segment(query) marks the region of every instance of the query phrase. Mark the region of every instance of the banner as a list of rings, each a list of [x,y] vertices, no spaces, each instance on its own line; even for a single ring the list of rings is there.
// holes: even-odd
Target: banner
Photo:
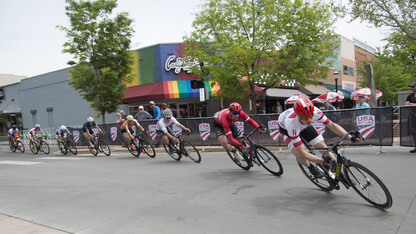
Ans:
[[[118,133],[117,129],[118,131],[117,127],[111,127],[110,130],[111,134],[111,138],[113,142],[116,141]]]
[[[314,126],[316,130],[317,130],[319,134],[323,136],[325,132],[325,125],[323,123],[315,122],[311,125]]]
[[[280,134],[278,122],[277,120],[270,120],[272,121],[268,121],[268,128],[270,136],[272,137],[274,141],[278,141],[278,140],[282,135]]]
[[[178,126],[180,125],[174,124],[173,123],[172,128],[174,136],[177,136],[181,134],[182,133],[182,129]]]
[[[375,128],[375,116],[373,115],[360,115],[362,116],[357,116],[356,119],[357,127],[360,133],[364,138],[364,139],[368,139],[374,132]]]
[[[244,133],[244,122],[238,121],[234,123],[241,132],[243,135]]]
[[[200,135],[203,141],[209,140],[208,139],[210,135],[210,124],[208,123],[202,123],[200,124],[199,125],[199,129]]]
[[[157,138],[156,128],[156,124],[152,124],[148,126],[149,131],[151,139],[154,140]]]
[[[80,132],[78,130],[74,130],[72,134],[73,134],[73,136],[75,143],[78,143],[80,136]]]

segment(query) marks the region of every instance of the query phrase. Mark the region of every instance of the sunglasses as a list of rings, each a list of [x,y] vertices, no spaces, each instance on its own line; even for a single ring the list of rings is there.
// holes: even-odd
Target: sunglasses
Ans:
[[[233,115],[239,115],[241,113],[239,112],[233,112]]]
[[[166,119],[171,119],[171,117],[166,117]]]
[[[312,114],[308,116],[302,116],[301,119],[304,120],[308,120],[313,118],[313,114]]]

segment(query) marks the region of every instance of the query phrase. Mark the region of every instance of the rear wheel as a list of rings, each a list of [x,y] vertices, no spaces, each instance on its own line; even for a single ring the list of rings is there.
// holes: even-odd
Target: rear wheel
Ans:
[[[74,143],[70,141],[68,141],[67,144],[67,149],[68,147],[67,151],[68,150],[74,155],[78,154],[77,153],[77,149]]]
[[[266,148],[260,145],[256,146],[256,151],[255,151],[257,159],[262,166],[269,172],[274,175],[278,176],[282,175],[283,171],[283,169],[282,165],[275,155]]]
[[[299,166],[302,171],[309,180],[318,187],[326,191],[332,191],[333,189],[333,188],[329,182],[326,177],[319,178],[315,178],[315,176],[311,173],[307,167],[299,163],[298,164]],[[311,164],[315,165],[315,166],[318,170],[322,170],[323,174],[324,172],[324,170],[321,165],[312,163]]]
[[[344,173],[349,183],[352,187],[360,196],[373,205],[380,208],[387,209],[391,207],[393,202],[392,197],[389,191],[382,181],[378,178],[375,174],[365,167],[357,163],[349,162],[348,166],[344,167]]]
[[[172,141],[169,141],[169,145],[167,145],[163,144],[165,150],[174,160],[179,161],[181,158],[181,156],[171,142]]]
[[[105,141],[101,140],[99,140],[99,145],[98,143],[100,151],[102,151],[106,156],[110,156],[111,152],[111,150],[107,143]]]
[[[29,142],[29,147],[32,153],[37,154],[39,150],[39,149],[35,141],[34,141],[30,143]]]
[[[67,149],[66,147],[65,149],[64,143],[61,141],[59,141],[58,147],[63,154],[66,155],[68,150]]]
[[[146,153],[149,157],[154,158],[156,155],[156,153],[153,147],[147,140],[141,139],[140,142],[140,144],[142,152]]]
[[[49,154],[50,150],[50,148],[48,144],[46,144],[48,143],[44,141],[40,141],[40,150],[45,154]]]
[[[14,143],[10,141],[9,143],[9,147],[12,152],[15,152],[16,150],[16,148],[15,143]]]
[[[199,152],[191,143],[186,141],[182,141],[183,154],[188,157],[192,160],[197,163],[200,163],[201,161],[201,157]]]
[[[248,171],[251,168],[252,164],[247,158],[245,154],[242,150],[241,148],[237,147],[236,149],[236,153],[234,153],[227,151],[227,153],[234,163],[238,165],[241,168]],[[237,154],[239,155],[241,159],[236,158],[235,154]]]

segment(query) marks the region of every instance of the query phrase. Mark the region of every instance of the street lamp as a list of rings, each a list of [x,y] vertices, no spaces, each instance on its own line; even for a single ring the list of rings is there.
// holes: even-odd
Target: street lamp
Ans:
[[[339,73],[336,69],[333,74],[334,75],[335,83],[335,92],[338,93],[338,83],[337,85],[338,81],[338,77]],[[338,105],[337,102],[335,102],[335,107],[339,106]]]

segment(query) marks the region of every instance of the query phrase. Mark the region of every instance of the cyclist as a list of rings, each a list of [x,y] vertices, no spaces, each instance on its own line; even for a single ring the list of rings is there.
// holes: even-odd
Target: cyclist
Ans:
[[[35,124],[35,127],[29,130],[28,138],[30,143],[32,143],[34,139],[36,139],[38,134],[40,133],[44,138],[45,136],[45,135],[41,129],[40,126],[40,124]]]
[[[104,133],[94,121],[93,117],[89,117],[88,116],[87,121],[83,126],[82,129],[84,133],[84,137],[85,137],[88,144],[89,142],[92,148],[93,146],[94,145],[90,142],[90,138],[92,137],[93,132],[92,128],[95,127],[103,134]]]
[[[189,134],[190,130],[190,129],[181,124],[177,121],[175,117],[172,116],[173,114],[170,108],[166,108],[163,112],[163,118],[159,120],[158,121],[156,125],[156,130],[158,137],[162,138],[162,142],[163,141],[165,145],[169,145],[168,138],[171,139],[174,144],[176,144],[180,141],[177,138],[172,135],[173,131],[170,128],[171,125],[176,124],[182,129],[188,132]]]
[[[320,122],[327,126],[331,131],[340,136],[347,134],[347,132],[339,125],[333,122],[323,114],[323,113],[319,108],[315,108],[312,102],[307,98],[301,98],[295,102],[293,107],[285,111],[279,116],[278,121],[280,131],[284,136],[284,140],[289,149],[296,157],[299,163],[300,163],[307,167],[313,175],[317,178],[323,177],[323,172],[317,169],[311,162],[322,164],[326,163],[332,166],[336,163],[335,158],[332,154],[324,159],[308,152],[302,142],[300,136],[316,148],[327,148],[323,138],[312,125],[313,122]],[[360,139],[350,135],[346,138],[354,142],[359,142]]]
[[[131,134],[133,133],[132,126],[135,125],[143,132],[146,134],[147,134],[147,130],[144,129],[132,115],[128,115],[126,119],[123,123],[121,127],[121,132],[124,137],[126,141],[131,143],[131,147],[134,148],[138,148],[137,141],[136,143],[134,136]]]
[[[242,160],[240,154],[236,153],[236,149],[234,146],[240,147],[246,150],[246,146],[245,146],[234,138],[242,137],[242,133],[234,123],[240,119],[242,119],[250,124],[255,128],[259,127],[258,123],[249,117],[242,109],[241,105],[236,102],[232,102],[229,107],[218,112],[214,116],[215,119],[214,124],[214,131],[216,134],[217,139],[224,149],[230,152],[232,152],[237,159]],[[266,132],[266,128],[262,128],[258,130],[262,134]],[[230,145],[227,141],[227,138],[230,143],[231,143],[235,146]]]
[[[59,142],[64,139],[64,137],[65,133],[69,133],[67,134],[72,135],[70,131],[69,131],[65,125],[63,125],[57,130],[56,135],[56,139],[58,146],[59,144]]]
[[[16,134],[20,133],[19,132],[18,127],[17,129],[16,125],[12,125],[10,129],[8,130],[7,135],[9,139],[9,142],[11,142],[15,140]]]

